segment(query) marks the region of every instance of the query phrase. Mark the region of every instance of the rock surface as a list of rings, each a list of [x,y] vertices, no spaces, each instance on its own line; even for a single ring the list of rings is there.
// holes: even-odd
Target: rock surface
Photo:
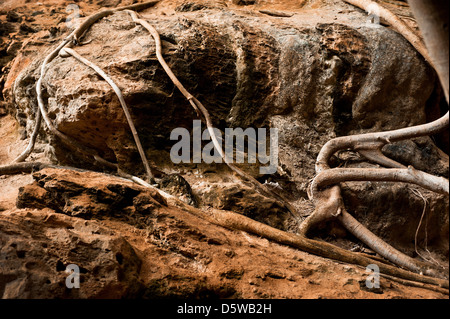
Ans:
[[[187,101],[174,86],[156,59],[154,41],[147,31],[134,23],[126,12],[119,12],[98,21],[83,38],[91,43],[75,48],[82,56],[96,63],[113,78],[123,92],[150,163],[158,172],[159,187],[190,204],[234,211],[277,228],[295,232],[300,221],[313,211],[306,194],[309,181],[314,177],[314,164],[321,147],[332,137],[401,128],[427,122],[441,116],[442,94],[433,71],[407,41],[387,27],[369,23],[366,15],[341,1],[215,1],[189,1],[169,0],[141,13],[161,34],[164,57],[184,86],[206,106],[216,128],[278,128],[279,160],[276,175],[261,175],[256,164],[239,164],[241,168],[289,199],[298,210],[298,216],[292,216],[273,199],[260,194],[221,164],[174,164],[170,159],[170,132],[179,126],[192,131],[192,121],[198,117]],[[161,197],[132,183],[98,174],[74,171],[49,170],[33,173],[34,183],[25,177],[0,181],[7,195],[0,199],[0,219],[18,236],[12,237],[0,231],[0,237],[8,246],[2,245],[9,275],[0,281],[4,297],[60,296],[65,298],[206,296],[256,298],[376,297],[371,293],[359,289],[360,271],[348,278],[338,265],[321,260],[315,269],[296,259],[314,261],[311,256],[244,234],[238,234],[207,224],[167,206]],[[144,172],[137,149],[118,100],[110,86],[90,69],[72,58],[57,57],[49,66],[43,85],[49,115],[57,129],[98,150],[103,157],[118,164],[123,171],[141,176]],[[35,7],[45,13],[33,15],[41,24],[27,22],[36,33],[26,35],[19,22],[28,8],[18,6],[17,13],[0,20],[1,63],[7,71],[0,81],[4,100],[1,105],[10,114],[1,118],[8,147],[0,149],[0,163],[7,163],[20,153],[33,129],[37,105],[35,87],[42,61],[68,31],[64,0],[57,6]],[[448,262],[448,198],[404,184],[366,182],[342,184],[346,208],[372,231],[411,256],[415,256],[415,235],[422,213],[426,212],[418,239],[422,250],[428,248],[439,262]],[[382,151],[396,160],[433,174],[448,177],[448,136],[441,135],[387,145]],[[33,159],[94,170],[103,169],[65,146],[47,133],[43,124]],[[97,284],[96,289],[74,295],[63,286],[63,265],[87,263],[68,254],[70,250],[85,245],[86,256],[108,260],[103,268],[93,260],[84,265],[86,287]],[[41,244],[52,237],[33,238],[34,232],[44,234],[57,232],[61,222],[61,236],[68,242],[56,243],[52,257],[44,258],[34,272],[26,269],[27,257],[16,256],[16,248],[32,238],[33,255],[47,254]],[[322,225],[315,235],[352,249],[354,239],[333,223]],[[333,159],[335,166],[375,167],[354,153],[344,151]],[[87,15],[103,7],[129,4],[124,1],[102,1],[95,5],[78,3]],[[415,290],[397,295],[395,284],[388,283],[384,297],[417,297]],[[337,271],[347,279],[337,294],[323,277],[338,282],[342,279],[332,271]],[[260,13],[261,8],[289,13],[285,18]],[[23,216],[38,229],[25,228],[17,223]],[[275,254],[280,261],[262,256],[258,249]],[[46,294],[41,287],[30,288],[35,281],[49,286]],[[119,253],[131,262],[123,265],[114,257]],[[246,264],[247,258],[256,258],[262,266]],[[89,234],[89,228],[101,229],[99,234]],[[19,210],[11,210],[16,196]],[[3,40],[15,31],[15,40]],[[290,265],[287,272],[282,271],[284,261]],[[151,257],[153,264],[142,257]]]
[[[119,298],[135,296],[137,291],[141,290],[141,284],[138,279],[142,262],[137,256],[133,248],[124,238],[94,221],[87,221],[80,219],[72,219],[60,214],[48,211],[13,211],[0,215],[0,241],[1,245],[0,254],[0,294],[3,299],[70,298]],[[77,265],[80,270],[80,285],[83,289],[70,288],[66,287],[66,278],[70,275],[66,271],[68,265]]]
[[[442,298],[441,294],[417,288],[406,287],[387,279],[381,279],[381,288],[375,291],[368,290],[364,285],[365,271],[359,267],[337,263],[290,248],[246,233],[229,230],[211,224],[177,208],[165,205],[155,192],[122,179],[93,172],[76,172],[58,169],[46,169],[33,174],[34,182],[21,187],[18,198],[18,206],[27,208],[6,210],[0,214],[0,291],[2,298],[212,298],[417,298]],[[64,271],[71,264],[80,267],[80,288],[66,288],[66,279],[70,275]],[[120,205],[110,198],[123,195],[124,191],[133,193],[134,206]],[[78,210],[67,210],[68,202]],[[53,205],[48,204],[49,198],[53,198]],[[44,204],[53,207],[41,209]],[[76,193],[80,196],[69,196]]]

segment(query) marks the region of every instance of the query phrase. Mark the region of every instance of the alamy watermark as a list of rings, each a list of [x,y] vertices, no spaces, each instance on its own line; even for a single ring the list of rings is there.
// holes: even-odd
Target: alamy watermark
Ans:
[[[368,20],[367,21],[366,26],[373,27],[379,27],[381,26],[380,19],[380,9],[378,4],[373,3],[369,5],[367,9],[368,16]]]
[[[190,132],[185,128],[180,127],[173,129],[170,135],[170,140],[179,140],[171,149],[170,154],[171,161],[176,164],[183,163],[199,163],[203,162],[208,164],[215,163],[245,163],[245,151],[247,148],[247,163],[254,164],[258,160],[260,164],[268,164],[265,166],[260,165],[259,170],[261,174],[272,174],[276,173],[278,164],[278,128],[269,128],[269,138],[267,138],[267,128],[246,128],[245,130],[241,128],[225,128],[223,138],[221,130],[214,128],[206,128],[202,133],[201,120],[193,120],[192,141]],[[202,141],[210,141],[207,144],[202,147]],[[212,135],[216,136],[218,140],[212,139]]]
[[[369,272],[369,274],[365,281],[365,283],[366,287],[370,289],[375,288],[380,288],[380,273],[379,266],[375,264],[369,264],[366,268],[366,272]]]
[[[65,283],[67,288],[71,289],[74,288],[80,288],[80,267],[74,264],[70,264],[66,266],[65,272],[70,274],[66,277]]]
[[[80,24],[80,9],[78,5],[74,4],[69,4],[66,8],[66,12],[71,13],[69,12],[73,12],[66,18],[66,24],[69,29],[73,29],[77,28]]]

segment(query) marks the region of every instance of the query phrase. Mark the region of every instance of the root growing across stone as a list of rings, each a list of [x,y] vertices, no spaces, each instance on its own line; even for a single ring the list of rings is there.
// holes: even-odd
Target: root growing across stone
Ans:
[[[312,184],[311,193],[317,209],[300,225],[299,234],[288,233],[261,223],[237,213],[212,209],[197,209],[156,188],[171,204],[220,226],[248,232],[324,257],[365,267],[376,262],[383,276],[391,276],[428,285],[448,289],[448,281],[440,269],[407,256],[381,240],[362,225],[346,211],[341,194],[339,183],[350,180],[375,180],[414,183],[433,191],[448,194],[448,180],[416,170],[411,167],[407,168],[383,155],[381,148],[386,144],[415,137],[433,134],[448,127],[448,112],[445,116],[431,123],[388,132],[374,133],[336,138],[325,144],[317,158],[316,167],[316,176]],[[139,178],[118,170],[118,165],[101,158],[96,150],[90,148],[57,130],[48,117],[42,95],[42,82],[48,63],[60,54],[72,56],[97,72],[111,85],[118,96],[127,118],[150,181],[152,174],[121,92],[111,79],[96,65],[80,56],[71,47],[77,44],[92,24],[104,17],[120,10],[127,10],[134,22],[139,23],[150,33],[155,42],[157,59],[171,80],[189,102],[198,115],[203,117],[215,147],[230,169],[254,185],[261,193],[276,198],[296,217],[297,213],[294,207],[281,195],[274,192],[234,165],[226,157],[215,134],[210,116],[206,107],[184,88],[163,58],[159,35],[155,28],[133,11],[153,6],[157,2],[153,2],[102,11],[89,17],[46,57],[42,64],[40,76],[36,86],[39,108],[34,129],[28,147],[12,164],[0,167],[0,175],[35,171],[47,167],[57,167],[53,165],[32,162],[22,163],[32,151],[40,126],[42,116],[49,131],[64,143],[99,163],[117,171],[119,175],[146,187],[155,188],[149,183]],[[406,269],[401,269],[355,252],[348,251],[325,242],[308,238],[307,234],[316,224],[329,219],[335,219],[341,222],[346,229],[386,259]],[[378,163],[388,168],[373,169],[369,170],[363,169],[330,168],[328,163],[332,154],[345,149],[353,149],[370,160]],[[432,59],[422,45],[402,27],[396,29],[405,36],[433,66]],[[379,12],[395,25],[398,21],[383,10]],[[367,5],[371,1],[345,1]]]

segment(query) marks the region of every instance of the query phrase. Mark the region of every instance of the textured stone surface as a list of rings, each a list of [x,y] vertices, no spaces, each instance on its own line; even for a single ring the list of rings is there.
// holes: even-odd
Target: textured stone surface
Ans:
[[[0,296],[5,299],[68,298],[118,298],[133,295],[142,287],[138,279],[141,263],[134,250],[124,238],[94,221],[87,221],[80,219],[75,219],[48,211],[36,211],[32,212],[17,212],[3,213],[0,217]],[[66,279],[70,273],[65,273],[66,267],[71,264],[76,264],[80,270],[80,289],[70,289],[66,287]]]
[[[33,175],[36,181],[21,188],[17,201],[28,208],[6,210],[0,213],[0,298],[49,298],[145,298],[246,298],[295,298],[446,298],[442,294],[412,287],[405,287],[393,281],[381,279],[380,288],[374,292],[359,284],[367,274],[359,267],[337,263],[290,248],[244,232],[239,232],[219,227],[181,210],[165,205],[153,205],[160,200],[152,190],[137,186],[116,177],[87,172],[75,172],[59,169],[46,169]],[[124,207],[111,200],[105,201],[100,191],[87,201],[77,196],[68,197],[75,192],[92,194],[95,189],[104,189],[105,185],[115,185],[114,189],[132,189],[138,193],[133,199],[136,212],[130,212],[130,207]],[[80,288],[67,288],[65,282],[69,275],[65,270],[70,263],[80,267]],[[85,212],[96,209],[98,213],[69,215],[65,205],[59,198],[68,198]],[[53,208],[40,209],[49,196],[55,198]]]
[[[426,121],[426,101],[431,98],[435,85],[435,75],[419,54],[399,34],[385,27],[370,25],[363,18],[350,22],[340,15],[331,23],[325,20],[303,21],[300,17],[283,19],[278,24],[267,18],[237,13],[221,7],[210,6],[193,12],[179,10],[172,16],[146,16],[161,35],[165,58],[184,86],[207,106],[216,127],[273,127],[279,130],[279,164],[277,174],[271,177],[297,206],[302,216],[306,215],[304,203],[308,183],[314,175],[314,163],[320,149],[330,138],[364,132],[382,131],[420,124]],[[184,127],[191,131],[195,112],[165,74],[155,57],[153,40],[146,30],[132,22],[127,12],[119,12],[96,23],[84,37],[92,43],[75,49],[81,54],[96,63],[109,74],[123,91],[150,162],[155,166],[180,173],[182,166],[171,164],[168,153],[174,142],[169,140],[171,129]],[[117,161],[122,169],[133,174],[144,173],[138,153],[117,98],[108,84],[87,67],[72,58],[57,58],[50,65],[43,83],[46,91],[49,115],[58,129],[91,147],[98,149],[103,157],[111,161]],[[448,165],[430,139],[422,139],[419,144],[408,141],[385,147],[386,152],[398,160],[415,165],[431,173],[448,176]],[[31,130],[35,104],[33,94],[29,94],[37,74],[38,58],[16,80],[13,92],[18,108],[18,119]],[[244,190],[238,190],[232,194],[219,193],[215,199],[210,199],[202,189],[196,193],[205,195],[204,202],[208,204],[223,201],[220,205],[251,216],[261,216],[261,210],[268,212],[265,204],[258,209],[236,203],[236,194],[244,194],[242,201],[250,204],[253,195]],[[91,168],[92,164],[68,150],[54,138],[49,138],[49,152],[57,162]],[[292,224],[286,211],[271,208],[270,219],[280,219],[276,224]],[[264,181],[268,178],[257,174],[254,166],[242,165],[243,169]],[[375,216],[386,213],[382,208],[369,212]],[[410,198],[399,199],[398,208],[406,205]],[[351,201],[350,210],[361,210],[358,203]],[[381,190],[374,190],[374,197],[384,194]],[[215,169],[200,165],[206,171]],[[102,36],[114,33],[114,38]],[[216,174],[230,174],[222,170]],[[264,198],[261,203],[271,201]]]
[[[306,198],[307,183],[314,177],[314,164],[321,147],[332,137],[400,128],[436,120],[442,110],[442,97],[432,70],[406,40],[389,28],[368,24],[366,15],[341,1],[278,1],[235,4],[230,1],[187,1],[169,0],[142,14],[160,33],[163,45],[163,55],[184,86],[204,104],[210,113],[215,127],[273,127],[279,130],[279,160],[277,174],[260,176],[257,165],[240,164],[241,168],[284,195],[298,208],[300,220],[312,212],[312,205]],[[105,70],[123,91],[150,162],[157,170],[160,187],[193,205],[229,209],[281,229],[295,231],[299,222],[273,200],[259,194],[229,171],[224,164],[197,164],[175,165],[170,160],[169,151],[174,142],[169,139],[171,130],[177,127],[192,129],[192,122],[197,116],[186,100],[174,86],[156,60],[154,42],[147,31],[133,23],[127,13],[121,11],[94,24],[83,39],[93,41],[75,50]],[[175,271],[158,262],[156,274],[146,268],[148,290],[140,291],[144,296],[244,296],[269,297],[286,295],[272,291],[265,296],[261,277],[268,278],[272,285],[275,277],[243,273],[240,261],[213,273],[225,281],[210,281],[201,276],[209,264],[204,256],[210,252],[203,242],[193,248],[175,234],[180,231],[187,239],[192,235],[177,222],[154,226],[160,209],[165,209],[164,202],[156,196],[143,194],[140,187],[127,182],[104,183],[103,177],[90,175],[93,185],[78,172],[48,174],[41,172],[34,174],[35,183],[22,187],[17,200],[18,207],[49,208],[70,218],[86,218],[106,222],[111,218],[138,230],[150,229],[152,241],[160,249],[158,256],[175,265]],[[144,171],[130,131],[117,98],[108,84],[87,67],[73,59],[57,57],[50,65],[43,83],[45,100],[51,118],[59,130],[98,150],[103,157],[118,164],[126,172],[142,176]],[[428,201],[418,238],[420,249],[429,248],[435,257],[448,260],[448,198],[403,184],[363,182],[342,184],[343,194],[349,212],[388,242],[414,257],[414,237],[425,206],[421,195]],[[68,30],[64,23],[66,14],[59,10],[36,29],[43,29],[22,44],[25,34],[18,32],[15,42],[3,42],[6,34],[20,28],[16,22],[0,22],[0,45],[3,65],[14,57],[0,83],[6,103],[0,100],[0,113],[5,106],[19,124],[21,138],[29,137],[34,126],[36,107],[35,85],[41,62]],[[448,156],[435,145],[448,152],[448,133],[436,137],[415,139],[385,146],[383,152],[400,162],[448,179]],[[64,146],[42,128],[35,155],[52,162],[90,169],[101,169]],[[331,165],[345,167],[376,167],[353,152],[343,152],[332,158]],[[330,240],[345,240],[345,246],[350,249],[354,239],[333,223],[315,234]],[[243,279],[262,285],[253,292],[224,282]],[[281,10],[293,16],[281,18],[261,14],[258,9]],[[24,147],[25,139],[12,150],[0,150],[0,160],[17,153]],[[357,280],[343,284],[354,293],[360,292]],[[98,1],[97,5],[112,7],[121,1]],[[193,276],[179,269],[195,269],[201,275]],[[227,246],[223,253],[232,258],[235,250]],[[17,281],[9,291],[19,291],[21,283]],[[15,199],[9,199],[1,203],[5,207]],[[213,246],[217,238],[209,236]],[[290,291],[289,283],[282,288]]]
[[[401,36],[386,28],[355,27],[339,23],[316,23],[306,26],[299,26],[297,20],[290,19],[283,24],[267,24],[264,19],[235,14],[224,10],[208,9],[208,15],[181,13],[173,16],[150,19],[162,36],[165,57],[183,84],[204,103],[210,111],[215,127],[261,127],[270,125],[279,128],[281,149],[280,166],[291,173],[303,192],[305,183],[313,173],[313,162],[320,148],[330,137],[360,132],[393,129],[425,122],[424,104],[433,91],[432,71]],[[107,71],[123,90],[145,148],[149,151],[168,151],[170,131],[176,127],[191,128],[195,114],[187,102],[175,88],[155,59],[153,40],[143,28],[134,24],[127,13],[121,12],[102,20],[87,33],[86,38],[94,40],[91,44],[78,48],[78,52]],[[111,88],[90,69],[71,58],[57,58],[50,65],[44,84],[48,97],[48,111],[58,129],[99,150],[105,158],[118,162],[126,170],[139,172],[139,157],[118,101]],[[27,127],[28,133],[32,128],[32,116],[35,103],[28,93],[34,84],[30,77],[36,77],[37,60],[16,81],[14,96],[19,108],[18,117]],[[52,141],[56,158],[66,164],[81,161],[61,147],[59,142]],[[116,35],[111,39],[101,36],[112,32]],[[399,117],[399,113],[410,115]]]
[[[87,174],[71,170],[44,170],[33,174],[35,182],[20,189],[17,200],[17,208],[50,208],[59,213],[90,219],[94,218],[100,219],[113,216],[117,213],[123,217],[122,211],[126,211],[129,218],[147,216],[157,207],[166,204],[164,199],[154,190],[147,190],[145,194],[141,194],[142,188],[127,180],[106,183],[104,175],[92,172]]]

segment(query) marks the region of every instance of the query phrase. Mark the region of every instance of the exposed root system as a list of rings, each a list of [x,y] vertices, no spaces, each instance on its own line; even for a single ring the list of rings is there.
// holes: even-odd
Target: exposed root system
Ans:
[[[433,191],[445,194],[449,193],[448,180],[419,171],[411,167],[406,167],[387,157],[381,152],[382,146],[393,142],[437,133],[448,127],[449,113],[432,123],[387,132],[364,134],[333,139],[324,145],[317,159],[316,166],[316,176],[312,182],[310,196],[316,207],[315,211],[300,225],[299,234],[288,233],[261,223],[237,213],[212,209],[197,209],[156,188],[171,204],[213,223],[227,228],[249,232],[320,256],[365,267],[374,263],[378,265],[382,274],[421,287],[447,292],[449,287],[447,277],[440,268],[411,258],[387,244],[363,226],[346,211],[341,195],[339,183],[345,181],[383,181],[413,183]],[[264,194],[275,198],[287,208],[294,216],[298,215],[294,207],[281,195],[274,192],[234,165],[226,157],[215,134],[210,116],[206,107],[184,88],[163,58],[161,43],[158,32],[145,20],[139,17],[135,11],[153,6],[157,1],[102,11],[89,17],[44,59],[36,87],[39,109],[35,121],[35,127],[26,150],[11,165],[0,166],[0,175],[24,172],[28,173],[48,167],[59,167],[54,165],[32,162],[21,163],[32,153],[42,117],[50,133],[58,137],[63,143],[98,163],[117,171],[119,175],[146,187],[154,188],[150,183],[153,176],[149,165],[121,91],[110,77],[100,68],[77,53],[72,47],[79,44],[82,37],[92,24],[102,18],[120,10],[127,10],[134,22],[143,26],[151,35],[155,41],[157,59],[167,74],[197,113],[205,122],[215,147],[230,169],[246,180],[251,182],[257,190]],[[61,132],[53,125],[46,111],[42,95],[42,83],[48,63],[58,56],[66,57],[70,55],[102,76],[110,85],[118,96],[132,132],[148,177],[147,181],[118,170],[118,165],[101,158],[96,150],[90,148]],[[311,239],[305,235],[318,223],[335,218],[350,232],[380,255],[404,269],[399,268],[361,254],[345,250],[325,242]],[[378,13],[409,41],[424,57],[434,67],[433,60],[420,40],[399,18],[384,8],[371,1],[363,0],[344,0],[366,10],[377,8]],[[362,169],[330,168],[328,164],[330,157],[337,152],[345,149],[353,149],[371,161],[386,167],[378,169]]]

